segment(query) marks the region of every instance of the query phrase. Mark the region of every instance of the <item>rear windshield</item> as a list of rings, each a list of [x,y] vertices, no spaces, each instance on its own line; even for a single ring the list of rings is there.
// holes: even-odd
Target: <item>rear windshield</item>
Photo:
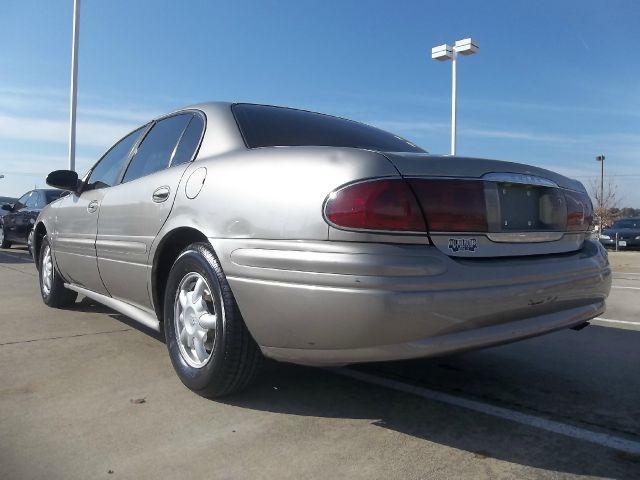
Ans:
[[[234,104],[232,109],[248,148],[279,146],[329,146],[358,148],[390,152],[405,152],[426,153],[422,149],[402,138],[385,131],[360,123],[328,115],[281,107],[250,104]]]

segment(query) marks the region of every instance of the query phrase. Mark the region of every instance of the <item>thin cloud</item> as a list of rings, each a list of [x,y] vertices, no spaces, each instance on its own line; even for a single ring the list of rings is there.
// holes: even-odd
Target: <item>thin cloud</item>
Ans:
[[[376,127],[393,131],[399,131],[399,130],[415,132],[422,132],[429,131],[427,132],[439,131],[449,128],[449,124],[442,122],[432,122],[422,121],[418,122],[396,121],[368,121],[367,123]]]
[[[68,140],[68,120],[51,120],[34,117],[26,117],[0,113],[0,138],[12,140],[26,140],[38,142],[49,142],[66,144]],[[104,147],[112,144],[127,133],[135,128],[138,124],[110,121],[79,121],[77,127],[77,141],[79,145]]]
[[[471,104],[509,109],[531,110],[551,112],[570,113],[585,113],[603,115],[628,116],[637,118],[640,117],[640,113],[637,109],[631,108],[623,110],[593,106],[583,106],[536,103],[495,99],[481,99],[467,98],[464,102]]]
[[[540,133],[534,132],[491,129],[464,128],[460,130],[462,135],[470,135],[480,137],[494,138],[510,140],[520,140],[532,142],[547,143],[575,143],[579,141],[574,136]]]

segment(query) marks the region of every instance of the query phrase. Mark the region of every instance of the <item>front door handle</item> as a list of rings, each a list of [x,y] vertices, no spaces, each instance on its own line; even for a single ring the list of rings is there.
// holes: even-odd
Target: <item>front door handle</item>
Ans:
[[[163,186],[158,188],[153,192],[152,199],[155,203],[160,203],[166,201],[169,197],[170,191],[169,187],[165,186]]]
[[[98,210],[99,202],[96,200],[94,200],[90,202],[87,207],[87,211],[90,213],[94,213]]]

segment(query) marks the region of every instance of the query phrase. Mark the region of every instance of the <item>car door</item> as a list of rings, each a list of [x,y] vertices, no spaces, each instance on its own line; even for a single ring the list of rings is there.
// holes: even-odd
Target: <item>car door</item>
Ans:
[[[46,201],[44,193],[42,190],[34,190],[27,201],[25,210],[23,214],[24,216],[24,230],[20,231],[21,238],[20,242],[26,243],[30,233],[34,226],[41,209],[46,205]]]
[[[96,244],[99,272],[111,296],[150,310],[152,306],[148,289],[150,267],[148,260],[151,245],[170,213],[181,178],[199,143],[205,125],[200,113],[181,113],[156,121],[140,143],[125,173],[121,184],[107,190],[101,204]]]
[[[11,211],[6,214],[3,218],[3,222],[5,227],[5,234],[7,239],[11,241],[21,241],[21,237],[20,233],[24,228],[24,214],[27,207],[27,203],[31,196],[32,192],[31,191],[26,193],[15,202]]]
[[[118,183],[127,164],[134,146],[146,127],[142,127],[123,138],[104,155],[85,178],[80,193],[71,193],[60,200],[56,207],[56,221],[52,244],[57,267],[67,281],[101,294],[108,294],[99,274],[95,246],[100,205],[107,190]]]

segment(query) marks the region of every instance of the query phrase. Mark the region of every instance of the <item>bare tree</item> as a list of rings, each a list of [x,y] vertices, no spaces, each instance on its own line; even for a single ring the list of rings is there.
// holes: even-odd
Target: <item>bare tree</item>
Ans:
[[[618,187],[615,182],[613,177],[605,177],[602,195],[602,200],[601,198],[600,179],[593,179],[589,182],[588,189],[591,196],[594,200],[594,205],[595,223],[599,226],[602,218],[602,225],[606,226],[610,226],[613,222],[619,209],[619,204]]]

